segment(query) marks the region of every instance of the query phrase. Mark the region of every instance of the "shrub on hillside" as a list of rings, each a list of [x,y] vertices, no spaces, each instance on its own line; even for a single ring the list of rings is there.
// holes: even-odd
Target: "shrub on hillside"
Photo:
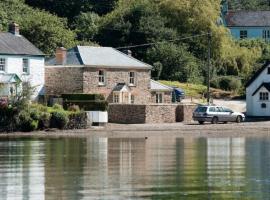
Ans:
[[[236,91],[240,90],[240,89],[242,85],[241,80],[238,79],[234,77],[223,77],[219,79],[217,79],[218,81],[218,84],[217,81],[213,81],[216,82],[217,86],[217,88],[219,88],[223,90],[230,91]]]
[[[51,113],[50,126],[52,128],[57,128],[62,129],[66,128],[67,125],[69,120],[68,117],[67,113],[64,111],[54,111]]]

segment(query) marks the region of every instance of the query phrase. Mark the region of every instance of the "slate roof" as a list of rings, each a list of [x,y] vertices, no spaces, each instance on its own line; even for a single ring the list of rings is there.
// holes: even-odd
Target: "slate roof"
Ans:
[[[44,53],[42,52],[37,48],[29,41],[24,37],[21,35],[19,35],[17,36],[9,32],[3,33],[0,32],[0,54],[9,55],[23,55],[40,56],[44,56]]]
[[[6,83],[4,84],[9,83],[17,83],[18,81],[21,82],[20,78],[15,74],[9,74],[3,73],[5,74],[0,74],[0,83]]]
[[[74,48],[67,50],[67,53],[66,64],[64,65],[77,66],[83,65],[82,59],[81,58],[77,47],[74,47]],[[54,57],[52,58],[50,58],[47,62],[46,60],[46,65],[56,65],[56,58]]]
[[[151,85],[150,89],[153,91],[172,91],[173,89],[174,88],[165,85],[153,80],[151,80]]]
[[[151,66],[125,54],[113,48],[109,47],[102,47],[82,46],[78,46],[68,50],[67,59],[65,66],[68,66],[77,64],[86,66],[91,67],[95,67],[116,68],[136,68],[149,69],[153,68]],[[56,65],[55,58],[53,58],[47,62],[46,65]],[[75,56],[70,52],[74,52]]]
[[[255,80],[264,70],[266,68],[270,65],[270,61],[268,61],[254,74],[248,82],[247,81],[246,87],[248,87],[254,82],[252,81],[256,81]]]
[[[270,93],[270,83],[262,83],[255,91],[252,95],[253,96],[263,87],[265,87]]]
[[[124,83],[119,83],[114,87],[113,91],[118,92],[119,92],[127,85]]]
[[[239,11],[229,11],[225,17],[226,23],[228,27],[261,27],[270,26],[270,11],[245,11],[241,10]]]

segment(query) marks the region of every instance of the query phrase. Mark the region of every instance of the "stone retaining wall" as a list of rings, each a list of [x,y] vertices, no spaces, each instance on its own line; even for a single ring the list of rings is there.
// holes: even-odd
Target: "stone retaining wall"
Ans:
[[[196,106],[195,104],[160,104],[140,105],[124,104],[126,105],[120,104],[110,104],[108,113],[109,117],[109,122],[112,123],[130,124],[159,123],[164,123],[187,122],[192,122],[192,114]]]

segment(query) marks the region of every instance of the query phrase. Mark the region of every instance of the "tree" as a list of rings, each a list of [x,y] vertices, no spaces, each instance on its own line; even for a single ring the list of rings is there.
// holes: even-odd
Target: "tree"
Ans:
[[[20,0],[4,0],[0,2],[0,27],[2,27],[2,30],[7,30],[9,22],[16,21],[19,25],[20,23],[21,33],[28,39],[45,53],[48,54],[54,54],[56,47],[62,46],[69,47],[73,46],[75,43],[75,35],[72,31],[68,29],[66,20],[53,15],[46,12],[34,9],[26,5]]]
[[[170,80],[184,82],[199,82],[203,80],[199,78],[201,73],[199,64],[197,59],[193,55],[188,52],[186,47],[182,45],[178,45],[165,42],[154,46],[147,51],[147,59],[149,63],[154,64],[154,66],[162,65],[161,71],[160,78],[166,80]]]

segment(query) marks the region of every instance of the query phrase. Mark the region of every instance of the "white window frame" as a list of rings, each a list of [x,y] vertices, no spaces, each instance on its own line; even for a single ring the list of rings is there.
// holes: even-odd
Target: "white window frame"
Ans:
[[[267,92],[260,92],[259,95],[259,100],[262,101],[269,101],[269,93]]]
[[[118,93],[114,93],[113,96],[113,102],[116,103],[120,103],[120,94]]]
[[[129,73],[129,86],[135,86],[136,84],[136,72],[132,71],[130,72]]]
[[[0,72],[5,72],[6,70],[6,58],[0,58]]]
[[[23,65],[22,63],[23,67],[23,73],[25,74],[29,74],[30,72],[29,68],[30,70],[29,63],[29,59],[27,58],[23,58],[22,61]],[[26,68],[26,72],[25,70]]]
[[[164,101],[164,94],[160,92],[159,92],[155,94],[156,103],[159,104],[163,103]]]
[[[98,73],[98,85],[100,86],[104,86],[106,81],[106,77],[105,70],[99,70]]]

